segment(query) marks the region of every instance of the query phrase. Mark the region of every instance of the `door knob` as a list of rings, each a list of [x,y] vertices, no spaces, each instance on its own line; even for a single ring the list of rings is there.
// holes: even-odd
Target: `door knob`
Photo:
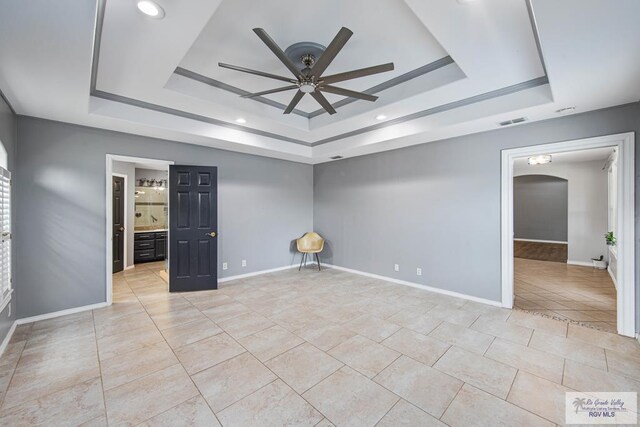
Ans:
[[[124,227],[120,227],[119,230],[120,232],[121,230],[121,232],[125,230],[125,228]]]
[[[209,233],[206,233],[204,234],[212,238],[215,238],[217,235],[215,231],[213,231]]]

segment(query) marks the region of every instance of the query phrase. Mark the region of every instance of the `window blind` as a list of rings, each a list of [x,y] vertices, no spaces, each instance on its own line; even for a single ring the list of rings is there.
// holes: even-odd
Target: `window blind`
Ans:
[[[0,308],[3,309],[10,299],[12,289],[11,282],[11,183],[11,173],[0,166],[0,262]]]

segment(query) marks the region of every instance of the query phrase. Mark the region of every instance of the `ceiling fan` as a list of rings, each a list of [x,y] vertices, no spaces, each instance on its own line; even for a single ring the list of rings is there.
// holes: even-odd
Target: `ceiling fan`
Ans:
[[[322,75],[353,34],[348,28],[342,27],[336,36],[326,48],[316,43],[308,42],[296,43],[283,51],[267,33],[263,28],[254,28],[253,30],[258,36],[277,57],[291,72],[295,78],[286,77],[233,65],[222,63],[217,64],[221,67],[290,83],[290,85],[260,92],[242,95],[242,97],[249,98],[297,89],[296,93],[291,101],[284,111],[284,114],[290,114],[307,92],[330,114],[336,114],[335,110],[322,93],[325,92],[370,101],[378,100],[377,96],[333,86],[334,83],[394,70],[394,63],[388,63],[327,76]]]

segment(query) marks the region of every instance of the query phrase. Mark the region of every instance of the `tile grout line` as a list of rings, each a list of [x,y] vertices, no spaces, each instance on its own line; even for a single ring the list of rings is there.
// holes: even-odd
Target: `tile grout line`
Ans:
[[[98,377],[87,379],[62,388],[58,390],[49,392],[33,398],[21,401],[8,408],[0,407],[0,411],[6,409],[10,409],[26,403],[33,402],[38,400],[49,396],[66,390],[81,384],[82,384],[90,381]],[[7,388],[7,392],[17,370],[18,365],[22,357],[29,339],[25,340],[25,346],[21,349],[19,357],[15,367],[12,372],[11,379]],[[2,398],[2,406],[4,406],[4,401],[6,398],[6,390]],[[67,340],[72,340],[76,338],[68,338],[63,340],[63,342]],[[32,322],[32,325],[36,323],[38,322]],[[41,345],[42,347],[46,347],[46,345]],[[31,332],[30,330],[29,336],[31,336]],[[79,313],[74,313],[74,315]],[[50,319],[45,319],[45,321]]]
[[[308,402],[305,398],[301,396],[302,393],[298,393],[283,379],[268,367],[265,364],[274,358],[279,356],[300,346],[305,343],[307,343],[315,348],[319,351],[326,355],[333,358],[334,357],[327,353],[331,350],[326,351],[319,349],[313,344],[309,342],[296,334],[301,330],[297,329],[292,332],[289,330],[276,323],[273,327],[278,326],[282,328],[293,335],[303,340],[303,342],[289,349],[285,350],[281,353],[277,355],[272,357],[264,362],[256,358],[260,364],[275,375],[276,379],[279,379],[290,388],[292,389],[294,394],[300,397],[312,407],[317,410],[319,414],[323,415],[328,421],[330,419],[324,415],[324,414]],[[140,298],[136,290],[135,290],[129,286],[129,282],[125,278],[124,280],[131,293],[136,299],[138,303],[142,309],[152,321],[153,326],[160,332],[165,344],[169,345],[163,332],[164,331],[160,331],[157,325],[147,310],[147,306],[152,304],[155,302],[154,299],[150,298],[150,302],[145,305]],[[104,385],[102,381],[102,373],[101,360],[99,356],[98,347],[97,329],[96,318],[96,310],[92,310],[92,321],[94,336],[94,342],[96,346],[96,352],[98,352],[98,360],[100,375],[101,385],[103,392],[103,404],[105,413],[105,417],[107,417],[106,410],[106,401],[104,393]],[[543,417],[524,408],[520,408],[519,406],[507,401],[512,391],[516,379],[520,372],[525,372],[527,371],[522,371],[518,368],[516,368],[516,374],[513,379],[509,390],[506,399],[496,396],[492,393],[484,391],[483,389],[479,388],[478,389],[489,395],[496,397],[527,412],[546,419],[547,418]],[[380,373],[385,370],[394,363],[399,359],[397,358],[404,356],[419,363],[423,364],[423,362],[418,361],[409,356],[399,351],[400,355],[374,376],[374,378],[369,379],[365,374],[363,376],[383,388],[387,390],[395,396],[397,396],[394,392],[379,384],[374,380]],[[397,333],[402,329],[406,329],[420,335],[428,336],[434,339],[432,336],[423,334],[417,331],[413,331],[413,330],[409,328],[405,328],[399,324],[400,328],[388,337],[387,337],[380,342],[373,340],[372,341],[387,348],[391,348],[386,346],[383,342]],[[325,380],[339,370],[346,366],[362,375],[361,373],[340,361],[342,365],[338,370],[334,371],[313,385],[303,392],[304,393],[306,392]],[[248,305],[249,313],[271,320],[270,317],[275,314],[268,315],[264,315],[258,312],[252,307]],[[25,341],[25,345],[20,351],[20,355],[16,363],[16,367],[12,373],[12,378],[15,373],[17,367],[22,357],[27,344],[28,338]],[[444,372],[432,367],[452,348],[451,344],[447,349],[434,363],[431,367],[446,375],[452,376]],[[468,382],[462,381],[462,385],[443,413],[443,415],[451,404],[457,397],[461,389]],[[184,299],[199,312],[203,314],[201,310],[193,304],[191,300],[183,295],[179,295]],[[563,373],[561,383],[560,385],[563,386],[565,372],[567,359],[563,357]],[[297,295],[294,291],[291,299],[289,300],[291,303],[295,303],[297,299],[301,297],[300,291]],[[368,299],[372,299],[367,295],[362,295],[358,293],[350,293],[347,295],[359,298],[362,297]],[[607,357],[607,351],[603,349],[605,357],[606,369],[605,371],[608,375],[609,371],[609,365]],[[381,320],[396,324],[392,321],[386,320],[393,315],[386,317],[376,314],[375,317]],[[245,349],[245,351],[253,357],[256,357],[249,351],[232,336],[230,336],[239,346]],[[318,308],[312,304],[308,305],[307,306],[305,302],[304,306],[307,309],[315,312]],[[544,333],[544,329],[539,329],[533,328],[533,331],[529,337],[528,341],[527,346],[528,347],[533,337],[533,334],[537,329]],[[245,306],[244,302],[235,299],[234,295],[240,295],[238,294],[230,294],[229,297],[234,301]],[[397,401],[392,406],[382,418],[384,418],[398,403],[403,397],[399,397]],[[565,330],[563,339],[570,340],[569,335],[568,326]],[[481,313],[466,329],[474,330],[469,328],[478,321],[478,320],[482,315]],[[344,325],[352,320],[347,321],[342,323],[335,323],[335,325],[348,329]],[[151,418],[166,412],[180,405],[180,403],[160,413],[155,415]],[[270,292],[265,290],[265,292],[274,297],[278,295],[276,292]],[[488,348],[490,348],[493,344],[497,338],[495,336],[489,335],[493,337],[492,341]],[[548,379],[539,376],[535,374],[529,374],[539,378],[546,381],[549,381]],[[514,311],[510,311],[505,322],[506,323],[512,315]],[[234,404],[252,394],[256,392],[257,390],[240,399],[229,406]],[[207,316],[208,320],[218,327],[217,323]],[[267,329],[267,328],[260,331],[257,331],[247,336],[252,336]],[[199,396],[204,397],[202,393],[195,384],[194,384],[199,393]],[[186,370],[178,358],[177,360],[177,364],[181,364],[182,368]],[[194,382],[191,375],[187,371],[187,373],[193,384]],[[174,326],[176,327],[190,323],[192,322],[187,322]],[[483,355],[479,355],[479,357],[486,357],[487,349]],[[169,346],[175,357],[176,354],[173,348]],[[211,409],[212,412],[217,419],[216,413]],[[400,309],[394,315],[398,313],[404,309]],[[261,290],[267,286],[265,285],[260,288]],[[219,328],[223,331],[228,334],[223,328]],[[437,327],[430,331],[429,333],[433,332]],[[148,272],[152,274],[157,275],[151,271]],[[275,380],[267,384],[272,384]],[[209,402],[205,399],[205,400],[209,406]],[[412,402],[407,402],[413,406],[416,406],[410,403]],[[139,288],[142,289],[146,287],[144,286]],[[258,389],[259,390],[266,386],[266,385]],[[442,302],[442,304],[446,304],[446,302]],[[483,332],[481,331],[477,331],[473,330],[476,332]],[[360,293],[365,293],[365,290]],[[287,289],[286,287],[281,289]],[[375,301],[379,301],[376,298]],[[461,310],[461,307],[457,308]],[[392,349],[390,349],[396,351],[398,350]],[[140,272],[143,274],[145,272]],[[212,366],[217,366],[218,364]],[[442,321],[439,323],[442,324]],[[555,383],[551,381],[550,382]]]
[[[176,359],[177,363],[168,367],[149,373],[139,378],[129,381],[114,388],[114,389],[121,386],[146,377],[179,364],[199,394],[207,404],[211,411],[215,419],[219,422],[216,414],[210,406],[208,401],[206,400],[182,363],[175,353],[173,349],[169,344],[159,328],[147,310],[146,306],[142,303],[134,289],[130,287],[128,282],[125,277],[125,281],[143,309],[144,311],[151,320],[162,337],[164,342],[171,351]],[[177,407],[187,401],[194,397],[190,397],[167,409],[157,414],[155,414],[140,422],[140,424]],[[159,277],[155,272],[153,274]]]
[[[466,382],[461,380],[462,384],[461,385],[456,392],[454,396],[443,411],[441,415],[437,419],[443,422],[442,419],[448,410],[460,393],[465,385],[468,383]]]
[[[95,319],[95,314],[93,309],[91,313],[92,318],[92,322],[94,331],[94,337],[96,354],[96,358],[98,362],[98,368],[100,375],[100,384],[102,391],[102,400],[105,419],[109,426],[109,421],[107,412],[105,391],[104,386],[102,374],[102,364],[99,355],[97,332],[96,328]]]
[[[218,423],[222,424],[218,418],[217,414],[214,412],[209,403],[200,390],[185,367],[182,363],[172,347],[166,340],[166,338],[155,322],[152,317],[148,311],[146,306],[140,300],[137,294],[133,291],[141,305],[156,327],[157,328],[165,343],[169,348],[191,382],[195,388],[198,392],[199,396],[203,399],[211,411],[214,417]],[[163,413],[175,408],[188,400],[193,399],[191,398],[185,400],[170,408],[162,412]],[[147,421],[162,413],[151,416],[143,422]],[[192,303],[183,297],[186,300],[191,304]],[[202,312],[196,308],[200,313]],[[217,326],[219,325],[213,323]]]
[[[27,344],[28,340],[28,338],[24,340],[25,344],[20,351],[20,354],[17,359],[14,367],[13,368],[6,390],[2,393],[2,398],[0,402],[0,410],[4,410],[4,402],[8,391],[10,387],[19,364]],[[30,336],[31,334],[31,330],[30,328],[29,335]],[[31,329],[33,326],[32,324]],[[18,405],[13,405],[16,406]]]

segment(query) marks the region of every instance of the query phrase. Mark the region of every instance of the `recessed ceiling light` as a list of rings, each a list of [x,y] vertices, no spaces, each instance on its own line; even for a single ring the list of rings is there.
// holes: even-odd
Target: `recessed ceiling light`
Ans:
[[[242,118],[237,118],[235,121],[240,124],[242,124],[246,123],[246,119]]]
[[[138,8],[143,14],[156,19],[162,19],[164,16],[164,10],[156,3],[150,0],[141,0],[136,3]]]
[[[552,159],[552,155],[536,155],[538,156],[533,156],[528,158],[528,164],[531,165],[537,165],[551,163]]]
[[[377,121],[378,120],[383,120],[387,118],[387,116],[383,114],[380,114],[375,117]]]
[[[564,114],[569,113],[575,111],[576,107],[572,106],[568,107],[566,107],[556,110],[556,112],[560,114]]]

